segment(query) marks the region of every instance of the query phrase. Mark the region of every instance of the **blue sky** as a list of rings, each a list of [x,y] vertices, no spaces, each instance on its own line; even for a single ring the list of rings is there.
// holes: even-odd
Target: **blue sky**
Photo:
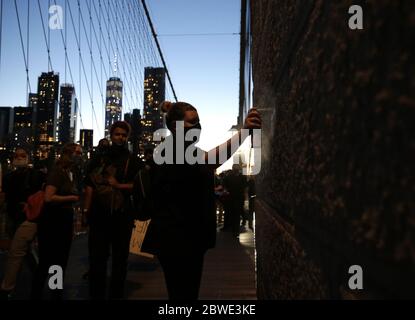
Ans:
[[[238,106],[239,66],[239,35],[199,36],[162,36],[170,34],[219,33],[238,33],[240,18],[240,0],[146,0],[162,47],[176,92],[179,100],[193,104],[199,111],[202,127],[201,147],[209,148],[224,140],[228,130],[236,121]],[[104,85],[106,76],[110,71],[108,66],[109,62],[103,49],[103,67],[100,63],[97,38],[93,36],[92,26],[98,29],[98,23],[90,0],[80,0],[80,6],[91,42],[95,69],[92,68],[87,39],[81,26],[81,51],[83,58],[86,77],[81,66],[81,82],[79,82],[79,58],[74,26],[78,27],[78,7],[77,0],[68,0],[74,19],[73,26],[64,0],[56,0],[66,13],[66,20],[67,52],[76,90],[81,102],[82,123],[77,128],[94,129],[95,144],[103,133],[104,114],[101,93],[105,96]],[[4,0],[0,76],[0,106],[11,106],[26,105],[26,75],[20,39],[14,0]],[[136,60],[130,61],[132,46],[128,48],[119,40],[118,44],[120,48],[118,54],[119,76],[125,81],[124,96],[125,109],[142,108],[142,88],[134,85],[141,82],[144,65],[154,64],[154,60],[145,48],[145,42],[139,42],[137,47],[140,55]],[[37,1],[30,1],[29,30],[29,76],[32,92],[37,91],[37,78],[41,72],[48,71],[47,50]],[[65,81],[65,59],[63,41],[59,30],[50,30],[51,59],[54,71],[60,73],[61,83]],[[27,37],[27,0],[16,0],[25,50]],[[49,0],[39,0],[46,29],[49,17],[48,10]],[[129,4],[134,5],[141,1],[135,0],[111,0],[109,8],[114,13],[116,2],[120,6]],[[123,24],[124,30],[130,30],[133,22]],[[72,82],[68,68],[66,74],[66,82]],[[89,4],[93,23],[89,24]],[[113,57],[115,52],[109,48],[109,57]],[[91,96],[96,114],[92,113]],[[111,24],[111,32],[115,32],[115,24]],[[98,8],[98,0],[94,0],[95,8]],[[136,39],[143,39],[144,35],[139,34]],[[102,6],[107,5],[107,0],[102,0]],[[121,34],[122,28],[121,22],[118,27]],[[129,63],[141,71],[129,67]],[[124,21],[129,17],[125,12]],[[88,94],[87,81],[90,89]],[[168,97],[173,98],[169,91]],[[52,6],[55,0],[50,0]]]

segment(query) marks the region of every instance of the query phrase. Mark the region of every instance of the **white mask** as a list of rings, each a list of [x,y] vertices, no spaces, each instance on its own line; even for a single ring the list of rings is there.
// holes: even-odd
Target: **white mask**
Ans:
[[[27,158],[25,159],[14,159],[13,162],[13,166],[15,166],[17,168],[22,168],[27,167],[29,163],[28,164],[28,160]]]

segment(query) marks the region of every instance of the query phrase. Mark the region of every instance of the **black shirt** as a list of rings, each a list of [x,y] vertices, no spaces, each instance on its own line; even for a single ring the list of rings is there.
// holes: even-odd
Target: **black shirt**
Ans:
[[[45,181],[45,176],[40,171],[30,168],[20,168],[11,172],[4,176],[3,181],[3,188],[7,205],[7,210],[11,219],[18,223],[23,222],[26,218],[23,209],[23,205],[29,196],[41,190],[42,186]]]
[[[165,164],[156,166],[151,193],[154,200],[154,210],[152,218],[143,246],[144,251],[156,254],[173,254],[177,250],[190,253],[204,251],[215,246],[216,236],[216,222],[214,196],[214,169],[208,165],[196,164],[192,165],[186,164]]]
[[[108,152],[98,154],[92,159],[90,164],[88,167],[85,179],[85,185],[95,188],[95,185],[91,178],[91,174],[97,171],[102,171],[103,176],[109,175],[113,175],[119,183],[127,184],[129,183],[133,183],[136,175],[141,165],[138,159],[132,155],[130,153],[125,147],[112,146],[106,151]],[[102,206],[94,200],[94,194],[91,206],[92,215],[96,211],[110,211],[111,207]],[[126,204],[130,203],[130,198],[131,192],[126,190],[122,190]]]
[[[46,185],[54,186],[56,189],[56,195],[61,196],[74,195],[78,195],[79,191],[77,188],[77,184],[75,180],[76,176],[72,171],[68,169],[64,169],[58,166],[54,166],[48,175]]]
[[[229,198],[232,200],[239,201],[243,201],[244,197],[245,188],[247,187],[247,181],[246,176],[243,175],[239,173],[231,172],[225,177],[224,181],[224,185],[227,190],[229,193]]]

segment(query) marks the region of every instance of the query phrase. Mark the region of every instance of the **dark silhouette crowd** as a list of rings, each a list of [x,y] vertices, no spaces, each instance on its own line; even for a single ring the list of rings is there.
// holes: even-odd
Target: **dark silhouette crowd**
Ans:
[[[157,164],[152,156],[158,151],[151,147],[145,149],[143,158],[132,155],[128,148],[128,139],[132,129],[127,122],[117,121],[110,128],[109,140],[103,138],[88,161],[79,143],[65,144],[54,164],[46,169],[31,166],[30,153],[22,148],[17,148],[14,153],[10,170],[3,175],[2,186],[7,207],[9,237],[11,241],[3,279],[1,283],[0,299],[8,299],[15,288],[17,277],[23,263],[30,260],[33,277],[30,297],[35,300],[42,299],[62,300],[65,286],[65,275],[73,239],[76,213],[81,213],[83,225],[88,229],[89,270],[82,276],[89,281],[89,298],[96,300],[125,298],[124,286],[126,277],[131,235],[135,219],[140,219],[140,212],[143,207],[151,220],[143,245],[143,251],[156,255],[163,269],[169,300],[198,300],[204,258],[207,250],[215,247],[217,226],[217,211],[223,212],[223,230],[231,232],[237,238],[247,223],[252,230],[255,192],[254,180],[243,175],[240,166],[234,165],[232,170],[215,177],[215,172],[220,164],[178,163],[182,150],[173,149],[173,164]],[[196,108],[185,102],[172,103],[164,102],[161,107],[166,114],[166,123],[174,142],[184,138],[176,132],[176,123],[183,123],[185,132],[196,128],[200,134],[201,126]],[[261,120],[258,112],[252,108],[245,121],[245,129],[261,128]],[[110,257],[112,264],[109,286],[107,287],[107,266]],[[229,139],[225,144],[228,158],[232,156]],[[192,141],[183,141],[185,147],[198,142],[199,135]],[[34,218],[27,213],[34,208],[41,212]],[[62,283],[57,279],[52,279],[51,272],[61,275]],[[207,159],[208,153],[197,148],[197,152]],[[161,194],[164,201],[155,201]],[[137,197],[137,185],[142,194]],[[219,157],[217,147],[214,154]]]

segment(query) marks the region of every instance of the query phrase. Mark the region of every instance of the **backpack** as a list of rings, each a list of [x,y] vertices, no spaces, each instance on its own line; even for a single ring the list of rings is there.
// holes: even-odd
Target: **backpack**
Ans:
[[[134,180],[133,187],[133,193],[132,191],[134,210],[135,214],[135,218],[140,221],[145,221],[151,219],[153,210],[152,195],[151,191],[152,179],[149,169],[145,167],[139,170]]]
[[[44,207],[44,201],[45,191],[41,190],[37,192],[28,197],[28,198],[23,210],[25,212],[27,220],[30,221],[35,221],[40,215]]]

